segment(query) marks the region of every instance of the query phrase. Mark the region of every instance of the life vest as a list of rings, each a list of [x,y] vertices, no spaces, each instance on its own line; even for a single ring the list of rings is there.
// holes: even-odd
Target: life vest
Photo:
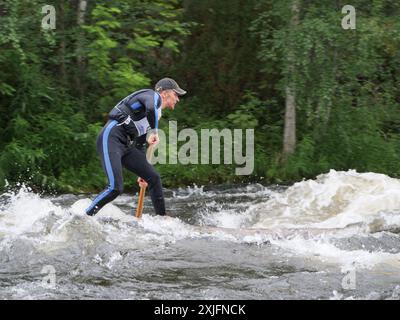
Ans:
[[[118,126],[122,126],[126,132],[132,139],[144,135],[151,129],[158,129],[158,122],[161,116],[161,99],[158,93],[150,89],[144,89],[135,92],[126,97],[117,104],[109,113],[109,119],[118,121]]]

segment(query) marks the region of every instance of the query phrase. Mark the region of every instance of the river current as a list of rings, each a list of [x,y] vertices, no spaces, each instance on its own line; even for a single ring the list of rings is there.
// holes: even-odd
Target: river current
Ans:
[[[263,186],[258,184],[208,187],[198,186],[165,191],[167,208],[172,217],[166,218],[153,215],[150,200],[147,195],[142,219],[136,219],[133,215],[138,195],[124,194],[105,207],[94,217],[87,217],[82,211],[91,203],[92,195],[77,195],[67,194],[56,196],[40,195],[23,186],[18,190],[0,194],[0,299],[267,299],[400,299],[400,181],[377,173],[339,172],[333,170],[312,180],[305,180],[290,186]]]

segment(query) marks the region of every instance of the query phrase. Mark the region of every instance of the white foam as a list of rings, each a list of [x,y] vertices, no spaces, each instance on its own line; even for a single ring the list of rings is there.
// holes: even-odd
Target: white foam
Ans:
[[[0,209],[0,231],[5,234],[11,234],[16,235],[28,232],[40,232],[44,227],[40,220],[51,214],[59,216],[63,215],[65,213],[63,209],[55,205],[49,200],[40,198],[40,196],[34,193],[29,191],[26,187],[22,187],[16,194],[12,194],[10,201],[5,208]]]
[[[377,232],[400,226],[400,180],[391,178],[382,174],[370,173],[357,173],[354,169],[347,172],[338,172],[332,169],[328,174],[320,175],[314,180],[307,180],[295,184],[283,192],[273,192],[267,193],[271,198],[262,203],[252,205],[244,211],[222,209],[222,204],[215,210],[215,203],[201,213],[201,222],[206,225],[238,229],[238,236],[232,237],[234,231],[229,231],[231,239],[215,229],[209,233],[214,237],[223,239],[248,243],[263,243],[267,240],[294,255],[316,259],[327,263],[338,264],[345,267],[370,268],[382,263],[394,265],[400,269],[400,254],[377,251],[372,252],[365,250],[346,250],[338,248],[330,241],[334,238],[347,237],[357,234],[372,232]],[[273,234],[273,230],[282,230],[284,235],[289,230],[310,230],[310,238],[295,234],[289,237],[270,237],[266,234]],[[241,235],[240,228],[247,227],[252,221],[256,221],[250,226],[257,229],[268,229],[264,236],[261,231],[255,234]]]
[[[115,252],[111,254],[111,256],[103,258],[98,254],[94,256],[92,260],[96,263],[102,266],[104,266],[111,270],[112,270],[117,263],[123,259],[123,257],[120,252]]]
[[[304,239],[300,237],[288,240],[278,240],[270,239],[271,243],[289,251],[298,256],[313,257],[325,263],[338,264],[342,266],[343,270],[368,268],[369,269],[379,264],[389,264],[400,269],[400,254],[396,254],[380,251],[372,252],[364,250],[343,250],[338,248],[333,244],[329,242],[329,238],[309,239]]]
[[[165,236],[169,236],[170,239],[176,240],[194,236],[198,235],[191,227],[191,226],[186,224],[179,219],[166,216],[157,216],[143,215],[139,221],[139,225],[147,231]]]
[[[187,187],[185,191],[185,189],[179,188],[177,192],[173,190],[173,197],[179,199],[187,199],[193,196],[213,197],[216,194],[213,192],[206,192],[203,190],[205,186],[202,186],[198,187],[195,183],[193,187]]]
[[[201,219],[202,225],[214,225],[219,227],[228,228],[239,228],[243,226],[248,221],[248,217],[241,213],[237,212],[233,210],[221,210],[216,212],[210,212],[202,215]]]
[[[258,222],[253,226],[259,228],[274,228],[279,227],[294,228],[298,227],[323,228],[343,228],[352,223],[368,222],[382,211],[388,211],[400,209],[400,181],[381,174],[371,173],[358,173],[353,170],[346,172],[338,172],[332,170],[327,174],[318,176],[316,180],[303,181],[295,184],[282,193],[274,193],[271,199],[261,204],[255,209],[259,217]]]
[[[205,225],[237,229],[238,234],[233,230],[226,232],[217,228],[204,228],[191,226],[176,218],[145,215],[140,220],[126,213],[112,203],[107,205],[94,217],[87,217],[84,211],[91,203],[90,199],[77,200],[70,208],[63,208],[52,203],[51,199],[45,199],[23,187],[18,193],[10,195],[10,200],[0,208],[0,234],[11,237],[22,236],[37,232],[42,234],[31,238],[34,242],[47,250],[53,250],[76,242],[77,235],[81,236],[80,241],[106,241],[113,243],[122,243],[128,247],[139,248],[176,241],[187,238],[210,237],[221,240],[245,243],[264,243],[267,239],[273,244],[299,256],[311,257],[345,266],[371,267],[380,263],[398,264],[400,255],[383,252],[370,252],[363,250],[343,250],[330,243],[333,234],[307,237],[293,236],[283,239],[268,237],[261,232],[250,234],[239,231],[244,227],[264,228],[270,230],[265,234],[273,234],[274,230],[285,230],[292,228],[304,230],[321,229],[341,230],[338,235],[346,237],[359,233],[374,232],[400,226],[400,181],[380,174],[370,173],[358,173],[352,170],[347,172],[337,172],[332,170],[327,174],[321,175],[315,180],[303,181],[295,184],[282,193],[257,190],[271,198],[260,204],[249,204],[248,208],[239,207],[231,209],[222,209],[222,206],[214,201],[200,214],[200,221]],[[211,200],[213,193],[204,192],[202,187],[189,189],[186,194],[174,197],[187,198],[194,194],[207,195]],[[104,223],[104,218],[111,218],[116,223]],[[354,223],[361,223],[360,227],[347,227]],[[48,218],[55,221],[47,222]]]

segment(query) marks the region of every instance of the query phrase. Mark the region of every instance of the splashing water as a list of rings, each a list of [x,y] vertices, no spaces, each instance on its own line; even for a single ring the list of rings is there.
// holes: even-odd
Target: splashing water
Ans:
[[[398,225],[400,221],[398,213],[391,214],[391,212],[400,210],[400,181],[381,174],[369,173],[358,173],[354,171],[344,172],[337,172],[332,170],[327,174],[318,176],[316,180],[310,180],[297,183],[282,193],[276,193],[270,200],[256,208],[258,215],[258,221],[254,227],[266,228],[283,226],[289,227],[334,228],[342,228],[355,223],[370,223],[377,219],[384,219],[386,223]],[[386,220],[380,213],[388,213]]]
[[[39,196],[24,186],[16,193],[5,193],[0,196],[0,299],[91,299],[95,298],[152,299],[395,299],[400,282],[400,181],[384,175],[372,173],[338,172],[332,170],[312,180],[302,181],[288,188],[255,185],[210,188],[198,187],[166,191],[166,203],[175,217],[159,217],[151,214],[151,204],[147,196],[143,218],[139,220],[132,215],[132,210],[137,201],[137,196],[123,195],[105,207],[94,217],[85,216],[84,210],[92,201],[85,195]],[[56,279],[54,288],[43,285],[43,266],[54,266]],[[343,281],[348,278],[349,269],[353,286],[349,290]]]

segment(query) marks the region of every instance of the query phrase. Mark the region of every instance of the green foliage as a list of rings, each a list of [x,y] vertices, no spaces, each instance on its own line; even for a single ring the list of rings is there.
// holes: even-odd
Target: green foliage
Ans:
[[[176,0],[160,1],[148,1],[124,0],[112,4],[108,1],[99,1],[91,12],[91,24],[83,26],[90,42],[87,47],[88,67],[88,72],[92,80],[98,82],[103,88],[103,97],[99,99],[99,108],[105,112],[118,100],[136,90],[146,87],[151,87],[151,81],[149,75],[144,71],[148,63],[154,64],[154,60],[161,53],[166,56],[179,52],[177,36],[188,34],[186,28],[178,21],[180,14]]]
[[[296,26],[289,24],[294,15],[290,8],[294,2],[289,0],[277,2],[264,1],[258,5],[262,12],[254,21],[252,30],[261,39],[261,49],[257,55],[263,63],[266,74],[280,69],[280,78],[275,88],[281,97],[285,97],[285,86],[289,83],[294,84],[297,110],[297,134],[299,138],[295,154],[284,163],[280,158],[280,150],[275,151],[275,161],[267,171],[267,176],[271,179],[283,180],[314,176],[331,168],[345,170],[352,168],[362,171],[375,171],[397,176],[400,170],[397,140],[385,133],[382,123],[398,119],[399,95],[399,74],[393,63],[398,57],[396,50],[400,44],[398,19],[399,5],[388,1],[355,1],[351,4],[357,9],[357,21],[356,30],[344,30],[341,26],[341,20],[344,16],[341,12],[342,5],[330,1],[314,2],[297,1],[299,8],[299,22]]]
[[[153,0],[89,1],[83,25],[77,23],[78,1],[56,1],[57,25],[55,30],[40,29],[42,2],[37,0],[2,0],[0,9],[0,186],[7,179],[11,184],[22,181],[44,190],[71,192],[91,192],[101,190],[107,182],[95,150],[96,137],[107,119],[108,112],[118,101],[135,90],[152,86],[162,76],[175,77],[188,92],[173,112],[165,111],[160,126],[168,132],[168,120],[178,121],[178,129],[193,128],[199,133],[201,129],[255,129],[255,165],[253,174],[247,177],[235,176],[236,165],[157,165],[166,187],[202,184],[258,181],[265,183],[277,182],[284,183],[311,177],[331,169],[381,172],[393,176],[400,176],[400,85],[399,81],[400,39],[399,3],[386,0],[355,0],[351,3],[357,10],[357,30],[342,30],[342,2],[289,0],[276,1],[204,0]],[[282,151],[286,87],[289,83],[294,87],[297,116],[296,121],[297,144],[295,154],[283,160]],[[137,190],[134,175],[126,174],[126,186],[131,190]],[[292,7],[295,2],[299,8],[298,22],[294,24]]]
[[[59,1],[56,5],[56,30],[41,30],[40,25],[43,16],[40,10],[44,3],[33,0],[6,1],[1,2],[0,29],[0,111],[2,115],[0,119],[0,179],[13,183],[22,181],[45,190],[76,192],[84,192],[102,189],[106,182],[95,148],[96,138],[104,122],[104,116],[117,101],[137,89],[151,85],[150,79],[158,78],[148,66],[161,54],[166,56],[178,53],[180,37],[187,34],[187,26],[179,21],[181,13],[179,2],[174,0],[162,1],[149,1],[125,0],[112,4],[108,1],[89,2],[83,25],[78,25],[76,20],[77,2]]]

